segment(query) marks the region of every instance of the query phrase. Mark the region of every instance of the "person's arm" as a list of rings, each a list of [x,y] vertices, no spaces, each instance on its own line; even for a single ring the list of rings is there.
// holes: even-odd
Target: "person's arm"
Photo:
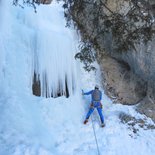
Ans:
[[[92,94],[92,92],[93,90],[90,91],[82,94],[84,95],[88,95]]]

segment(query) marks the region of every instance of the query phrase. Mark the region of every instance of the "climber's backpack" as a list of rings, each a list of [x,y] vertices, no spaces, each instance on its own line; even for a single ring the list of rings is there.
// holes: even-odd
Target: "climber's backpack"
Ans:
[[[101,91],[97,89],[95,89],[92,94],[92,97],[94,101],[100,101],[101,95]]]

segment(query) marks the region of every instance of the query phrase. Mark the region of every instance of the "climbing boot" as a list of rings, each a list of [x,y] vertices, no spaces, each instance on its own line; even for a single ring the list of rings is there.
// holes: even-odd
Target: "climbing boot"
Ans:
[[[104,123],[101,123],[101,126],[102,128],[106,126],[105,125]]]
[[[87,118],[84,122],[85,125],[88,121],[88,120]]]

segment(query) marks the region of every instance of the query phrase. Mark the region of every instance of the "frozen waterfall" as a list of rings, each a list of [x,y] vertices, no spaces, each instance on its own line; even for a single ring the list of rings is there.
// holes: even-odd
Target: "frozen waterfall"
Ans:
[[[50,6],[51,11],[51,15],[50,13],[45,11],[42,19],[40,19],[38,28],[36,34],[35,46],[34,53],[34,58],[33,62],[35,75],[34,80],[35,84],[40,84],[41,91],[41,95],[43,96],[50,97],[50,96],[55,97],[59,95],[65,95],[67,96],[72,93],[75,88],[75,81],[76,76],[74,54],[75,56],[75,48],[72,43],[74,39],[73,39],[71,34],[70,36],[70,32],[67,28],[63,28],[65,27],[65,21],[61,21],[61,23],[52,24],[54,20],[58,20],[56,17],[55,19],[56,11],[53,15],[52,8],[54,4]],[[46,18],[45,19],[43,18],[47,16],[50,16],[52,22],[49,27],[46,27],[45,23],[47,23]]]
[[[40,90],[36,90],[37,91],[37,95],[41,94],[42,96],[51,97],[55,97],[63,95],[68,96],[73,93],[73,91],[75,88],[76,74],[75,76],[76,70],[74,57],[76,49],[74,45],[73,44],[74,39],[71,32],[66,28],[65,27],[66,22],[65,19],[62,22],[62,14],[59,12],[64,10],[60,8],[60,7],[56,9],[56,5],[59,5],[55,2],[53,2],[51,6],[46,7],[41,10],[38,9],[38,16],[33,20],[37,20],[37,24],[35,25],[37,30],[35,34],[35,47],[33,51],[34,52],[33,57],[33,69],[34,73],[33,86],[34,93],[35,93],[35,88]]]
[[[11,58],[15,65],[10,67],[20,68],[20,72],[18,77],[13,77],[19,82],[21,78],[25,78],[24,74],[28,75],[29,79],[26,79],[27,86],[23,86],[24,87],[29,87],[34,95],[48,97],[55,97],[63,95],[67,97],[72,94],[76,87],[75,80],[77,83],[76,74],[76,66],[74,56],[76,51],[73,34],[72,30],[65,27],[66,22],[63,16],[63,8],[54,0],[51,5],[41,5],[37,7],[37,13],[34,12],[33,8],[29,7],[22,8],[8,5],[10,3],[9,0],[5,0],[7,1],[2,1],[1,6],[0,14],[2,35],[1,34],[0,41],[1,52],[0,54],[1,58],[0,67],[2,67],[5,59],[9,61],[9,57],[4,58],[7,55],[14,55],[17,57],[14,59]],[[25,57],[25,62],[19,62],[20,56]],[[3,46],[3,42],[9,42],[8,44]],[[11,10],[9,14],[7,10]],[[2,51],[5,47],[5,52]],[[7,17],[8,21],[4,19]],[[30,72],[23,72],[28,70]],[[27,64],[24,67],[23,64]],[[22,87],[21,83],[19,87]],[[5,17],[2,16],[5,15]]]

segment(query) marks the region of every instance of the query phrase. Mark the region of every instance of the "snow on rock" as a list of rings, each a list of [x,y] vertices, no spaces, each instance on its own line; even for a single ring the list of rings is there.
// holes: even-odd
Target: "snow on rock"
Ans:
[[[105,118],[106,127],[101,129],[99,120],[96,110],[92,116],[92,121],[90,120],[87,125],[82,125],[90,103],[90,96],[81,97],[81,89],[87,91],[94,88],[95,84],[101,85],[99,66],[95,64],[98,69],[96,73],[94,72],[86,73],[78,61],[78,69],[73,58],[77,41],[72,30],[65,28],[65,21],[63,15],[62,3],[53,2],[50,6],[38,6],[36,15],[31,7],[23,9],[19,7],[13,7],[9,0],[0,0],[0,18],[1,22],[0,27],[0,88],[0,155],[94,155],[98,154],[92,124],[93,121],[99,147],[99,151],[101,155],[154,155],[155,151],[155,130],[146,130],[136,125],[137,133],[134,133],[127,124],[123,124],[119,118],[119,114],[123,112],[135,117],[143,119],[149,124],[153,124],[151,120],[142,115],[138,114],[133,107],[112,104],[112,101],[105,95],[103,89],[103,111]],[[62,90],[64,86],[65,73],[68,78],[68,85],[71,92],[74,85],[77,87],[68,99],[64,96],[57,98],[51,98],[37,97],[32,95],[32,81],[34,69],[40,74],[42,80],[44,72],[47,72],[49,88],[49,92],[57,87],[58,83],[58,79],[62,81]]]

